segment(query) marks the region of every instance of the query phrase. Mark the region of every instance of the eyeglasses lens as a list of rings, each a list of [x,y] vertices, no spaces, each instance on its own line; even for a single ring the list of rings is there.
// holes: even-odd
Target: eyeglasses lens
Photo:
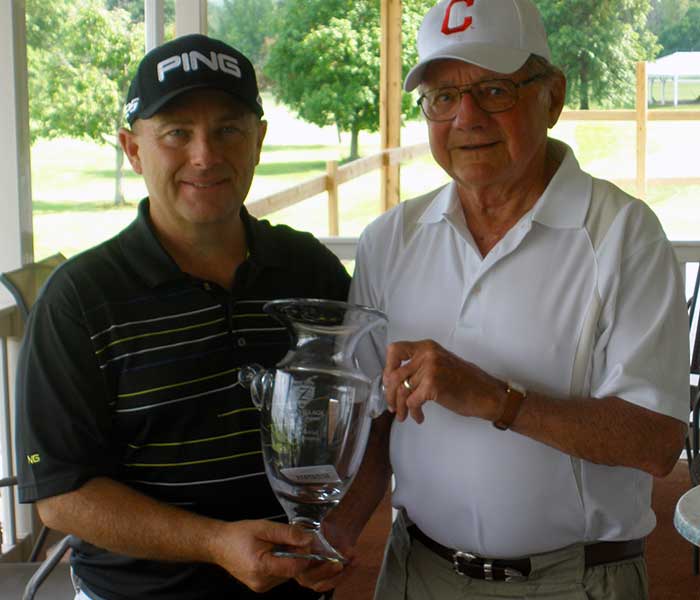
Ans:
[[[482,110],[493,113],[508,110],[517,102],[517,89],[515,84],[507,79],[481,82],[460,88],[452,87],[442,88],[428,92],[421,98],[421,107],[427,118],[433,120],[451,120],[458,113],[461,97],[468,92]]]

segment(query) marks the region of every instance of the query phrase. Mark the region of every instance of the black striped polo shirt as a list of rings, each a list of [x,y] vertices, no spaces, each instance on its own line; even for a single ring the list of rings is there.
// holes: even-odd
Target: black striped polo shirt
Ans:
[[[285,518],[270,489],[262,462],[258,414],[247,391],[238,384],[238,369],[253,362],[272,368],[289,349],[289,335],[282,325],[263,312],[264,303],[274,298],[299,297],[346,299],[350,279],[338,259],[311,235],[252,218],[242,209],[250,256],[238,269],[230,291],[183,273],[158,242],[148,218],[148,200],[142,201],[137,219],[116,237],[64,263],[50,279],[29,320],[18,367],[18,417],[20,500],[26,502],[71,491],[95,476],[109,476],[161,501],[223,520]],[[93,591],[107,598],[200,598],[202,586],[221,585],[222,570],[212,580],[212,566],[171,564],[129,560],[84,544],[74,556],[75,569]],[[175,578],[178,582],[178,594],[162,595]]]

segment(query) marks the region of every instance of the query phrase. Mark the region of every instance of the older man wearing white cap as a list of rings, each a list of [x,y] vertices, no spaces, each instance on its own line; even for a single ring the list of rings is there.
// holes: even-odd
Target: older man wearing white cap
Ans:
[[[653,477],[667,475],[677,460],[686,433],[688,347],[683,287],[672,249],[656,217],[645,204],[581,170],[571,149],[547,136],[563,109],[566,83],[562,72],[552,65],[543,24],[531,0],[442,0],[427,13],[418,35],[419,62],[406,77],[405,89],[417,89],[435,161],[453,178],[445,187],[401,204],[369,225],[360,240],[351,300],[378,307],[390,316],[387,339],[376,339],[363,355],[367,369],[382,370],[390,411],[377,421],[362,472],[346,501],[328,523],[350,544],[385,490],[390,471],[396,476],[392,500],[397,513],[375,599],[521,598],[634,600],[648,597],[643,541],[656,525],[650,502]]]

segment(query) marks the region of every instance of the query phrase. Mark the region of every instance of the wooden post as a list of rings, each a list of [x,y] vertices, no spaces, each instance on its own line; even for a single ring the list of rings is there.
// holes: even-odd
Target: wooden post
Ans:
[[[328,222],[329,236],[339,236],[339,214],[338,191],[338,182],[337,178],[338,170],[338,161],[332,160],[326,163],[327,170],[328,216]]]
[[[401,107],[402,84],[401,77],[402,68],[401,53],[401,15],[402,11],[401,0],[381,0],[381,28],[382,34],[380,56],[381,63],[380,82],[380,116],[381,150],[393,148],[400,147]],[[381,210],[384,212],[399,203],[400,198],[400,164],[390,164],[389,155],[385,153],[381,174]]]
[[[176,37],[194,33],[207,34],[208,25],[207,20],[207,0],[175,0]]]
[[[164,0],[145,0],[144,16],[145,30],[145,51],[147,52],[163,43],[164,35]]]
[[[636,172],[636,187],[637,195],[642,199],[646,199],[647,191],[646,159],[647,151],[647,132],[648,114],[647,91],[646,62],[637,62],[637,83],[636,114],[637,132],[636,139],[637,149]]]
[[[0,98],[4,99],[0,108],[0,157],[0,180],[3,186],[0,202],[0,272],[12,270],[33,261],[33,231],[28,96],[25,11],[25,0],[17,0],[12,2],[0,2],[0,48],[3,59],[0,65]]]

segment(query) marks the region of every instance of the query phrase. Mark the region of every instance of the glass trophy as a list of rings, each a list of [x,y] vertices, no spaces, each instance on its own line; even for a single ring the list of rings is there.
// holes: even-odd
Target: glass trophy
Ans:
[[[239,373],[239,382],[250,390],[253,401],[261,413],[261,439],[266,473],[274,493],[285,510],[290,523],[312,531],[315,537],[308,554],[279,548],[274,551],[277,556],[344,562],[344,557],[322,536],[321,525],[325,514],[339,503],[359,469],[367,442],[371,419],[384,412],[385,404],[380,375],[373,381],[361,371],[354,356],[359,340],[372,329],[388,324],[386,316],[378,310],[342,302],[311,299],[285,299],[268,302],[263,309],[286,326],[292,337],[293,347],[274,369],[266,370],[256,364],[245,367]]]

